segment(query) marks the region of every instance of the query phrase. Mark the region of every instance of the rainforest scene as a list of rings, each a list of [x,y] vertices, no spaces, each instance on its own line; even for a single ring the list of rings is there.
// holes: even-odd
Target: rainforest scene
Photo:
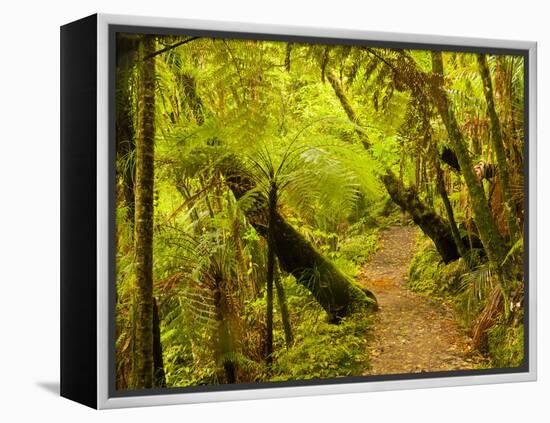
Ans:
[[[524,183],[524,56],[507,54],[371,47],[366,45],[207,37],[116,33],[114,133],[116,146],[115,317],[116,390],[127,390],[330,379],[355,376],[392,375],[518,367],[524,363]]]

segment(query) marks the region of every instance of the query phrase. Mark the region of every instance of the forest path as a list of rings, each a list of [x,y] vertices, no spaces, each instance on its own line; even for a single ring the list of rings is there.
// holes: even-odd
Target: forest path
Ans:
[[[450,308],[437,301],[410,291],[405,285],[405,279],[415,248],[417,228],[405,226],[396,226],[380,232],[380,248],[360,273],[359,281],[369,288],[377,298],[380,308],[374,317],[373,336],[369,344],[370,366],[364,375],[398,374],[466,369],[477,368],[476,364],[479,360],[470,353],[470,339],[461,332]]]

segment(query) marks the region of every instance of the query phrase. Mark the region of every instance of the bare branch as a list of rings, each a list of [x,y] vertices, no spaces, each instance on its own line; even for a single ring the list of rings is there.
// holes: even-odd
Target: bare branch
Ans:
[[[158,55],[162,54],[175,48],[200,38],[199,36],[195,36],[181,41],[174,44],[166,47],[160,50],[154,52],[144,57],[143,60],[148,60]]]

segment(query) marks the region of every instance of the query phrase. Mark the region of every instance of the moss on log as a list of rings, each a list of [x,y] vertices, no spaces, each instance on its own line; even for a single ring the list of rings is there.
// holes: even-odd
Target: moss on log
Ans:
[[[293,227],[276,211],[274,218],[274,247],[281,268],[295,277],[298,283],[307,288],[327,313],[330,321],[335,323],[357,310],[364,309],[377,310],[377,303],[374,294],[366,288],[361,287],[343,273],[329,260],[324,257]],[[228,185],[237,199],[242,198],[246,193],[254,188],[254,184],[239,168],[238,163],[233,156],[227,160],[220,167]],[[258,197],[254,206],[246,210],[248,220],[262,236],[267,237],[267,204]]]
[[[360,287],[338,270],[334,264],[322,256],[312,245],[277,213],[274,222],[274,233],[275,249],[281,267],[287,272],[292,274],[300,284],[308,288],[320,305],[325,309],[331,321],[335,322],[364,306],[376,309],[376,300],[373,294],[369,291]]]
[[[442,218],[430,207],[422,202],[414,190],[401,187],[399,181],[392,172],[388,171],[382,178],[387,191],[394,202],[400,206],[404,211],[408,212],[416,225],[418,225],[427,236],[432,239],[438,252],[441,256],[445,264],[458,259],[460,255],[452,234],[449,224]]]

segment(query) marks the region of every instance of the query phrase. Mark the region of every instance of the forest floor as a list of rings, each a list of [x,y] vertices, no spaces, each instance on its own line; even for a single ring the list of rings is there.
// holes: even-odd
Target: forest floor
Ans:
[[[378,251],[361,271],[359,280],[375,294],[379,303],[379,310],[375,316],[372,337],[369,344],[370,366],[365,375],[397,374],[456,370],[478,368],[483,360],[480,356],[471,352],[470,339],[460,330],[451,308],[441,302],[413,292],[406,287],[405,280],[411,260],[415,252],[417,229],[409,226],[395,226],[380,232],[380,247]]]

